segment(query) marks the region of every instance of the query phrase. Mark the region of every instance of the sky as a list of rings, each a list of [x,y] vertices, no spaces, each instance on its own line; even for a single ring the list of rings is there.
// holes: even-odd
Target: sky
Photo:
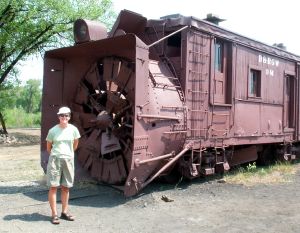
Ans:
[[[125,9],[130,10],[138,13],[149,19],[157,19],[163,16],[173,14],[180,14],[184,16],[194,16],[200,19],[204,19],[209,12],[227,20],[220,23],[219,26],[247,37],[260,41],[269,45],[276,43],[283,43],[289,52],[300,55],[300,34],[297,23],[300,22],[299,8],[300,4],[297,0],[251,0],[247,1],[239,0],[146,0],[112,0],[116,14]],[[20,65],[20,79],[23,83],[29,79],[42,79],[43,75],[43,62],[41,56],[37,56],[31,57]]]

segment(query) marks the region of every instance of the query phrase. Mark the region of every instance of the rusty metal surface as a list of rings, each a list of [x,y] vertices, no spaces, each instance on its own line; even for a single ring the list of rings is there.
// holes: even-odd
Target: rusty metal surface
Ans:
[[[231,166],[256,160],[260,154],[267,158],[268,151],[273,151],[280,158],[293,159],[295,154],[294,145],[299,139],[299,67],[300,58],[287,52],[244,37],[202,20],[191,17],[178,16],[174,18],[165,17],[160,20],[149,20],[134,12],[122,11],[119,16],[108,38],[103,38],[103,33],[93,41],[78,44],[74,46],[48,51],[45,56],[42,119],[41,164],[45,170],[47,162],[45,138],[50,127],[56,123],[56,111],[62,105],[70,106],[72,110],[72,123],[77,126],[82,136],[77,155],[78,164],[97,181],[118,186],[126,196],[135,195],[156,178],[168,175],[173,170],[190,179],[218,172],[222,173],[228,170]],[[249,88],[251,69],[260,75],[256,80],[257,95],[255,97]],[[223,60],[217,60],[221,53]],[[216,61],[221,63],[216,67]],[[89,30],[90,24],[86,24]],[[218,54],[216,48],[220,48]]]
[[[86,20],[82,19],[79,19],[75,21],[74,26],[74,39],[76,43],[81,43],[98,40],[105,39],[107,36],[107,30],[105,26],[105,25],[97,21]]]

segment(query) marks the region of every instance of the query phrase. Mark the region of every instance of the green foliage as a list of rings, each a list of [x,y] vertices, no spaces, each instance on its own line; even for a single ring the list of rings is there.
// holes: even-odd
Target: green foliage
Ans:
[[[40,127],[40,121],[41,112],[40,114],[41,92],[41,87],[40,89],[41,81],[39,80],[28,80],[25,86],[14,85],[10,84],[6,85],[0,85],[0,99],[1,97],[0,106],[0,111],[3,113],[7,128],[8,127]]]
[[[4,110],[5,107],[10,107],[14,100],[14,99],[10,92],[11,92],[11,89],[9,87],[1,85],[0,88],[0,112]]]
[[[26,113],[39,111],[39,105],[40,95],[36,88],[36,82],[27,83],[24,88],[18,86],[16,80],[18,71],[16,67],[19,61],[25,60],[30,55],[43,52],[49,49],[73,44],[73,36],[72,32],[73,22],[79,18],[83,18],[93,20],[99,20],[105,23],[110,28],[116,16],[112,9],[112,4],[111,0],[0,0],[0,101],[0,114],[5,111],[4,115],[8,122],[8,126],[15,125],[21,125],[21,122],[12,122],[16,116],[20,119],[19,115],[10,115],[12,107],[19,106],[26,109]],[[24,124],[28,125],[31,120],[32,124],[36,124],[35,117],[29,114],[27,118],[24,118]],[[3,128],[5,128],[5,124],[0,120]],[[17,98],[17,103],[13,100]]]
[[[16,102],[16,106],[21,107],[27,112],[25,113],[32,113],[40,111],[41,99],[41,90],[40,85],[41,87],[41,82],[42,81],[38,80],[31,79],[27,81],[25,86],[20,88]]]
[[[93,20],[100,20],[111,26],[116,16],[112,11],[112,5],[111,0],[1,0],[0,5],[0,85],[9,75],[14,76],[16,71],[15,66],[19,61],[26,59],[27,56],[46,50],[50,48],[59,47],[63,45],[71,44],[73,40],[72,35],[72,30],[73,22],[79,18],[85,18]]]
[[[25,86],[18,86],[8,85],[0,91],[0,99],[1,97],[0,105],[0,109],[3,113],[5,122],[7,127],[15,128],[16,127],[40,127],[41,121],[41,115],[40,111],[41,101],[41,87],[40,89],[41,81],[32,79],[27,81]],[[6,106],[10,106],[9,108]]]
[[[251,185],[261,183],[270,183],[289,182],[292,180],[294,175],[296,171],[296,167],[292,164],[288,162],[276,162],[276,164],[269,166],[261,167],[257,167],[255,161],[253,164],[249,163],[246,167],[242,167],[227,174],[226,174],[225,178],[226,182],[233,183],[238,183],[246,185]]]
[[[18,84],[14,84],[0,85],[0,99],[1,97],[0,106],[0,111],[2,111],[6,109],[18,108],[22,108],[28,113],[34,113],[40,111],[41,95],[41,82],[42,81],[38,80],[31,79],[26,82],[25,86],[21,86]]]
[[[257,167],[256,166],[256,162],[251,163],[253,164],[250,163],[246,166],[248,167],[246,167],[248,172],[252,172],[256,171]]]
[[[5,119],[6,123],[6,126],[9,128],[14,128],[19,127],[17,128],[30,127],[40,127],[41,121],[41,114],[40,112],[34,113],[26,113],[26,111],[24,109],[20,108],[15,108],[11,109],[6,109],[4,112]]]

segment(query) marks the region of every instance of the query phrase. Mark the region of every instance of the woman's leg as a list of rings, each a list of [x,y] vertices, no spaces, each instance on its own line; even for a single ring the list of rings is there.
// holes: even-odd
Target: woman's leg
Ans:
[[[62,209],[62,213],[67,213],[68,211],[69,194],[69,188],[65,187],[66,186],[61,186],[61,195]]]
[[[57,214],[56,196],[57,192],[57,187],[50,187],[48,195],[48,199],[50,206],[52,214],[52,217],[56,216]]]

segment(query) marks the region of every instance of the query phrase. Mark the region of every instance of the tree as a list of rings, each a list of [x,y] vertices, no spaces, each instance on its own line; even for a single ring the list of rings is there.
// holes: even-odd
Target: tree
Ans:
[[[41,81],[36,79],[31,79],[27,81],[25,86],[24,87],[20,87],[19,96],[16,101],[16,105],[17,107],[21,106],[26,112],[27,113],[34,113],[40,111],[41,95]]]
[[[112,5],[111,0],[0,0],[0,63],[1,67],[0,76],[0,85],[10,73],[14,71],[15,66],[20,60],[24,60],[27,56],[39,52],[43,52],[48,49],[61,46],[72,41],[72,36],[71,31],[75,19],[82,18],[97,19],[110,24],[116,15],[112,11]]]
[[[10,80],[6,80],[1,86],[0,84],[0,122],[2,126],[3,132],[3,133],[7,134],[7,131],[4,119],[2,112],[4,109],[5,108],[13,108],[15,105],[15,97],[14,93],[17,93],[15,92],[15,88],[17,88],[18,84],[18,82]]]
[[[48,49],[70,44],[72,43],[72,30],[73,22],[79,18],[85,18],[93,20],[99,20],[106,23],[109,27],[115,19],[115,14],[112,10],[112,4],[111,0],[0,0],[0,86],[3,85],[4,81],[11,76],[16,76],[16,65],[19,61],[24,60],[30,55],[43,52]]]

